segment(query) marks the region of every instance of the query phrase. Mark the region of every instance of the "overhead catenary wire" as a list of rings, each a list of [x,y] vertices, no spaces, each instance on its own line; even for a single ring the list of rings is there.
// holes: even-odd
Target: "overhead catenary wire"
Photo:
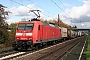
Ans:
[[[49,13],[51,14],[53,13],[49,12],[48,11],[37,4],[35,5],[43,9]],[[34,5],[34,2],[30,0],[27,0],[33,3]],[[50,17],[49,14],[48,17]]]
[[[47,14],[52,14],[52,13],[43,8],[37,4],[35,5],[46,11],[47,12],[49,13]],[[34,5],[34,2],[30,0],[27,0],[33,3]],[[45,16],[50,17],[49,15],[44,14]],[[42,12],[41,11],[41,13],[42,13]]]
[[[17,2],[14,0],[9,0],[11,1],[22,6],[24,6],[30,9],[32,8],[28,7],[21,3]],[[60,7],[58,6],[60,5],[57,5],[54,1],[50,0],[60,8],[62,11],[64,10]],[[50,16],[41,12],[42,14],[48,17],[50,17]],[[63,13],[65,13],[72,19],[66,12]],[[37,6],[41,8],[38,4]],[[28,0],[30,1],[32,0]],[[33,1],[32,3],[34,3]],[[49,13],[49,12],[48,11],[48,13]],[[75,18],[75,20],[76,20],[76,19]]]
[[[72,19],[76,20],[78,19],[73,18],[67,13],[56,3],[52,0],[51,0],[56,6],[66,14],[68,15],[68,16],[71,20],[72,23]],[[60,0],[59,0],[64,7],[66,8]]]
[[[66,6],[60,1],[62,0],[59,0],[62,6],[66,8]],[[70,13],[69,10],[68,12]]]
[[[17,2],[13,0],[9,0],[11,1],[22,6],[26,6],[25,7],[30,9],[31,11],[31,8],[24,5],[24,4]],[[51,17],[49,16],[48,15],[41,12],[42,14],[48,17]]]
[[[60,1],[62,0],[59,0],[63,7],[64,5],[65,9],[67,7]],[[75,20],[78,20],[74,18],[72,18]],[[70,13],[70,12],[69,11],[69,13]],[[81,21],[81,20],[80,19],[80,21]],[[72,22],[72,21],[71,20],[71,22]]]
[[[35,5],[39,7],[42,9],[43,9],[49,13],[51,13],[52,15],[52,13],[43,8],[37,4]],[[30,0],[27,0],[33,3],[34,5],[34,2]]]
[[[13,0],[9,0],[11,1],[22,6],[24,6],[30,9],[32,9],[24,5]]]
[[[60,1],[62,0],[59,0],[63,7],[64,5],[65,9],[67,7]]]
[[[70,14],[68,14],[56,3],[52,0],[51,0],[56,6],[66,14],[72,19],[73,18],[68,15]]]
[[[52,0],[51,0],[55,5],[67,15],[71,20],[71,25],[72,23],[72,19],[74,19],[70,16],[69,15],[69,14],[64,11],[59,5]],[[75,20],[76,20],[76,19],[75,18]]]
[[[27,8],[32,9],[30,7],[28,7],[21,3],[17,2],[13,0],[9,0],[17,4],[21,5],[21,6],[24,6],[27,7]],[[45,16],[50,17],[50,16],[41,12],[42,14],[45,15]],[[30,2],[35,3],[30,0],[29,0]],[[40,7],[39,5],[37,5],[38,7],[42,8],[42,7]],[[48,13],[51,13],[47,11]],[[45,11],[46,11],[46,10]]]

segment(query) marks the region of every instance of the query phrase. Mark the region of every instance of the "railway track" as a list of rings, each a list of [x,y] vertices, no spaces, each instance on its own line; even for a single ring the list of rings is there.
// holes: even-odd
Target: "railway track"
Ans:
[[[70,50],[79,42],[82,40],[80,39],[81,40],[76,39],[74,40],[73,40],[69,42],[63,43],[63,45],[61,47],[60,45],[55,47],[52,49],[51,49],[47,52],[43,52],[43,55],[39,56],[34,59],[31,60],[58,60],[62,57]]]
[[[0,54],[5,53],[10,51],[14,51],[13,50],[10,46],[9,48],[6,48],[0,49]]]
[[[11,51],[9,52],[8,50],[8,52],[0,54],[0,58],[4,56],[10,55],[11,54],[19,52],[17,51]]]
[[[8,60],[16,58],[20,56],[22,56],[35,51],[35,50],[30,51],[32,50],[24,51],[14,51],[13,49],[11,50],[12,49],[0,52],[1,53],[0,56],[0,60]]]
[[[4,56],[8,55],[15,52],[12,48],[3,48],[5,49],[1,49],[0,52],[0,58]]]
[[[27,55],[23,56],[17,60],[23,60],[21,59],[26,60],[58,60],[62,57],[76,45],[78,44],[76,43],[78,43],[83,39],[85,39],[85,37],[80,37],[82,38],[79,38],[71,40],[61,43],[58,44],[47,48],[41,50],[34,53],[31,53]]]
[[[21,52],[13,52],[2,55],[1,54],[0,60],[4,60],[2,59],[9,60],[14,60],[12,59],[19,60],[23,60],[21,59],[26,60],[57,60],[61,58],[63,56],[70,50],[79,42],[86,37],[81,37],[83,38],[78,38],[71,40],[65,41],[67,42],[60,43],[56,45],[51,46],[43,49],[41,49],[37,51],[33,51]]]

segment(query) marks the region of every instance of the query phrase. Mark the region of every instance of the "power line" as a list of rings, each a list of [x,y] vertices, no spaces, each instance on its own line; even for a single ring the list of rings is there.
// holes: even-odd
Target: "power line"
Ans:
[[[36,3],[37,6],[43,9],[49,13],[51,12],[48,12],[48,11],[37,4]],[[30,0],[27,0],[33,3],[34,5],[34,2]]]
[[[53,13],[49,12],[48,11],[37,4],[35,5],[43,9],[49,13],[51,13],[51,14]],[[33,3],[34,5],[34,2],[30,0],[27,0]],[[49,15],[46,16],[51,17]],[[44,15],[46,15],[45,13]]]
[[[66,6],[59,0],[62,5],[66,8]]]
[[[66,8],[66,6],[60,1],[62,0],[59,0],[62,5],[62,6]],[[68,12],[70,13],[69,10]]]
[[[69,16],[71,20],[72,19],[74,18],[70,17],[68,13],[67,13],[56,3],[52,0],[51,0],[56,6],[66,14],[68,15],[68,18]],[[66,8],[63,4],[62,5]],[[74,19],[76,20],[75,17]],[[59,1],[60,1],[61,0],[59,0]],[[72,20],[71,21],[72,23]]]
[[[30,0],[27,0],[33,3],[34,5],[34,2]],[[43,9],[43,8],[36,4],[37,6]],[[45,9],[43,10],[47,11],[49,14],[50,12],[49,12]],[[49,15],[48,17],[50,17]],[[64,6],[64,5],[63,4],[63,6]],[[51,13],[51,14],[52,14],[53,13]]]
[[[32,9],[28,7],[23,4],[20,3],[13,0],[9,0],[11,1],[22,6],[24,6],[30,9]],[[44,15],[48,17],[51,17],[47,15],[42,13]]]
[[[13,0],[9,0],[11,1],[22,6],[24,6],[30,9],[32,9],[24,5]]]
[[[61,7],[56,3],[52,0],[51,0],[56,6],[66,14],[72,19]]]
[[[62,5],[66,8],[66,6],[59,0]],[[78,20],[74,18],[72,18],[75,20]],[[72,21],[71,20],[71,22],[72,22]]]
[[[37,4],[35,5],[46,11],[51,14],[52,14],[52,13],[43,8]],[[34,2],[30,0],[27,0],[33,3],[34,5]],[[49,15],[48,17],[50,17]],[[45,13],[45,15],[46,15],[46,14]]]

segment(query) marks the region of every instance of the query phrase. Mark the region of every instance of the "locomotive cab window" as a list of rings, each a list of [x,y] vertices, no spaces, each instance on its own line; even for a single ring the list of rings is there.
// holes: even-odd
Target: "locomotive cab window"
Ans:
[[[26,30],[33,30],[33,24],[26,24]]]
[[[18,30],[33,30],[33,28],[34,24],[18,24]]]
[[[18,30],[24,30],[25,28],[25,24],[18,24]]]

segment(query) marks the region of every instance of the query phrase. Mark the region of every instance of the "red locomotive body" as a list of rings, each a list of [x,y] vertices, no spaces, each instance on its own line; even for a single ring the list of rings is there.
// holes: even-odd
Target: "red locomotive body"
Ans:
[[[61,38],[61,29],[57,26],[50,24],[45,23],[40,21],[31,21],[25,22],[27,21],[23,22],[18,22],[17,25],[16,30],[15,41],[13,43],[13,47],[15,50],[18,49],[29,49],[27,48],[32,47],[36,45],[49,42],[57,40]],[[32,20],[36,20],[38,19],[34,19]]]

